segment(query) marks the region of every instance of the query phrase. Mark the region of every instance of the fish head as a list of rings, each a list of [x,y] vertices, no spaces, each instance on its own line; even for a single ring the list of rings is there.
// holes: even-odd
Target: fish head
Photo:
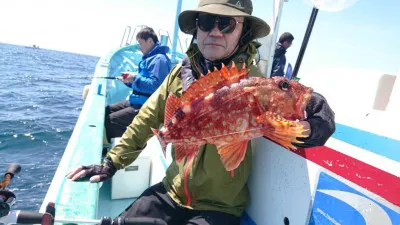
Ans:
[[[286,119],[291,120],[304,120],[306,117],[305,109],[312,95],[313,89],[309,87],[305,86],[298,82],[293,80],[290,80],[284,77],[273,77],[265,80],[267,81],[258,88],[264,89],[260,93],[261,104],[264,109],[271,112],[275,113]]]

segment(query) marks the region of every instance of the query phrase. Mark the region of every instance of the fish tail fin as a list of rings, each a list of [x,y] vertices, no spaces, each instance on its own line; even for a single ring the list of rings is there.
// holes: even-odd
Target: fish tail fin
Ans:
[[[159,135],[159,130],[152,128],[151,129],[152,131],[159,141],[159,142],[161,145],[164,156],[166,159],[166,148],[167,144],[163,138]]]

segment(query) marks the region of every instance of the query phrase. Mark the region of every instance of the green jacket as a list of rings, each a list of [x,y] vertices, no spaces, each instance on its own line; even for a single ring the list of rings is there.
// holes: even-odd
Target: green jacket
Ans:
[[[251,147],[249,143],[245,158],[238,168],[234,170],[234,174],[225,170],[222,164],[215,145],[209,144],[201,146],[199,153],[194,159],[192,167],[190,167],[187,183],[184,183],[183,175],[186,168],[185,161],[178,163],[174,160],[167,169],[166,176],[162,181],[168,193],[176,203],[187,208],[199,210],[214,210],[240,216],[248,204],[248,191],[247,182],[251,167]],[[177,64],[172,70],[163,83],[142,107],[122,137],[120,143],[113,148],[107,155],[118,169],[125,167],[132,163],[140,153],[140,150],[144,148],[147,142],[153,135],[151,128],[159,128],[163,125],[164,113],[167,98],[169,94],[174,94],[178,96],[182,94],[181,64]],[[256,53],[256,49],[251,43],[246,50],[248,57],[245,61],[249,69],[250,76],[261,76],[260,70],[251,63]],[[238,68],[242,68],[243,58],[238,56],[233,59],[236,63]],[[191,200],[191,204],[187,205],[189,197]],[[185,193],[185,185],[188,189]]]

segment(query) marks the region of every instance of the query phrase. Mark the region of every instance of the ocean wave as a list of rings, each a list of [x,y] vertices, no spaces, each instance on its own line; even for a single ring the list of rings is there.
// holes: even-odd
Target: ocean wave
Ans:
[[[38,210],[42,202],[63,153],[71,135],[83,104],[81,97],[84,85],[91,83],[86,77],[92,76],[99,58],[85,55],[41,49],[26,48],[22,46],[0,44],[0,76],[2,80],[0,84],[0,130],[0,171],[6,170],[8,163],[19,163],[22,167],[21,172],[15,176],[10,188],[16,192],[18,200],[15,207],[22,210]]]

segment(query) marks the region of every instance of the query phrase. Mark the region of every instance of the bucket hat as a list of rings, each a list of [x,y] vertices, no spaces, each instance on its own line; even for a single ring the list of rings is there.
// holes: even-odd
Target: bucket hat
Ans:
[[[270,31],[269,25],[263,20],[257,17],[251,15],[253,11],[252,0],[200,0],[199,4],[197,8],[192,10],[186,10],[180,13],[178,19],[178,23],[180,28],[184,33],[193,35],[196,29],[196,19],[199,13],[207,13],[216,15],[238,17],[243,17],[251,23],[251,35],[253,39],[264,37],[268,35]]]

